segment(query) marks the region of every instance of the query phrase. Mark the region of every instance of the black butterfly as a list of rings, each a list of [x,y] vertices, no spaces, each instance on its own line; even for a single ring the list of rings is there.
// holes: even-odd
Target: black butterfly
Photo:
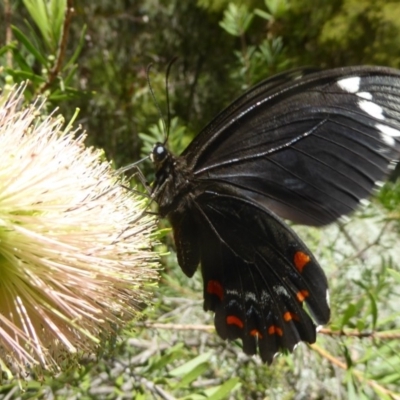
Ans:
[[[162,217],[167,217],[172,225],[179,263],[184,273],[191,278],[200,263],[204,282],[204,309],[214,311],[216,331],[224,339],[242,339],[245,353],[252,355],[259,352],[263,361],[271,363],[275,354],[284,348],[291,351],[300,340],[312,343],[316,341],[316,326],[329,322],[328,283],[323,271],[309,249],[281,218],[304,224],[318,226],[328,224],[353,211],[394,167],[400,156],[400,71],[387,68],[362,66],[342,68],[320,72],[304,69],[281,74],[260,83],[241,96],[206,126],[179,157],[173,156],[162,143],[156,143],[151,155],[157,171],[152,193]],[[306,303],[309,314],[302,307]]]

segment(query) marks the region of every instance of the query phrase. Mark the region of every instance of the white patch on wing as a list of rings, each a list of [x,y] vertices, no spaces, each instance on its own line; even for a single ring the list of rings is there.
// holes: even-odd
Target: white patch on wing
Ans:
[[[287,297],[290,297],[288,292],[287,292],[286,288],[280,285],[276,285],[278,286],[274,286],[273,289],[275,292],[275,293],[279,295],[283,295]]]
[[[245,292],[245,298],[246,302],[248,300],[254,301],[252,302],[257,302],[257,300],[256,295],[252,292]]]
[[[370,205],[370,201],[366,199],[360,199],[359,203],[364,207],[368,207]]]
[[[269,302],[271,298],[270,294],[266,291],[263,290],[261,293],[261,300],[263,303],[267,303]]]
[[[380,188],[384,186],[384,182],[382,181],[377,181],[376,180],[375,185]]]
[[[390,146],[394,146],[395,145],[395,141],[393,137],[388,136],[384,134],[382,134],[381,137],[385,142],[387,144]]]
[[[376,124],[376,126],[379,130],[387,135],[394,137],[400,137],[400,131],[389,126],[380,124]]]
[[[367,100],[360,100],[358,103],[359,107],[368,114],[373,117],[377,119],[381,119],[381,120],[385,119],[384,115],[383,114],[383,109],[379,105]]]
[[[386,125],[380,124],[375,124],[376,128],[381,132],[381,137],[388,145],[393,146],[395,145],[395,141],[394,137],[400,137],[400,131]]]
[[[351,219],[346,215],[342,215],[339,217],[339,221],[343,224],[346,224],[350,222]]]
[[[372,100],[372,94],[368,92],[359,92],[357,93],[356,94],[356,95],[367,100]]]
[[[338,81],[337,82],[338,86],[342,89],[349,93],[357,93],[360,87],[360,82],[361,78],[359,77],[351,77],[349,78],[345,78]]]

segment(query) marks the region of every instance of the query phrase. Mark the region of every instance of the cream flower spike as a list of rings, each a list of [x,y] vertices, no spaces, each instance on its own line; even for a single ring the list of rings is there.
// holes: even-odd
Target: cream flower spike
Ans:
[[[103,159],[103,152],[84,146],[84,135],[65,127],[63,117],[54,115],[42,116],[41,111],[45,102],[40,100],[26,108],[22,108],[24,86],[0,95],[0,257],[0,368],[20,376],[32,369],[45,369],[55,372],[77,360],[81,354],[96,352],[107,338],[124,322],[138,315],[138,306],[149,299],[150,291],[147,286],[156,279],[157,255],[151,251],[151,237],[155,227],[154,218],[143,214],[145,200],[137,198],[122,186],[127,184]]]

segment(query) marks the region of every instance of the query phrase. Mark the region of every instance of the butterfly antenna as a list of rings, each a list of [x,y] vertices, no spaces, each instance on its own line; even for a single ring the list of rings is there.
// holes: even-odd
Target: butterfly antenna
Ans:
[[[165,133],[165,137],[168,137],[167,126],[164,118],[159,104],[154,93],[150,80],[150,71],[152,67],[152,63],[151,63],[147,66],[146,71],[146,75],[149,89],[153,100],[157,108],[159,114],[159,118],[162,120],[163,128]]]
[[[170,132],[171,120],[170,101],[169,94],[169,77],[171,69],[173,65],[179,57],[175,56],[169,63],[167,69],[165,83],[166,98],[167,106],[167,125],[166,136],[165,140],[163,144],[165,145],[168,141],[169,136]]]

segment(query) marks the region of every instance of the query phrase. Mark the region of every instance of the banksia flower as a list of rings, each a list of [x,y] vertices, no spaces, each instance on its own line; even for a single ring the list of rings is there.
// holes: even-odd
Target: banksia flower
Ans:
[[[149,296],[145,286],[156,279],[155,256],[150,250],[154,219],[143,214],[144,202],[123,187],[124,183],[102,158],[102,152],[84,146],[84,136],[65,128],[61,116],[42,117],[39,112],[43,104],[39,102],[22,110],[20,106],[23,92],[21,88],[0,96],[0,265],[0,367],[21,374],[32,369],[60,370],[60,364],[66,365],[81,353],[92,353],[98,350],[102,341],[113,335],[123,322],[137,316],[139,307]]]

